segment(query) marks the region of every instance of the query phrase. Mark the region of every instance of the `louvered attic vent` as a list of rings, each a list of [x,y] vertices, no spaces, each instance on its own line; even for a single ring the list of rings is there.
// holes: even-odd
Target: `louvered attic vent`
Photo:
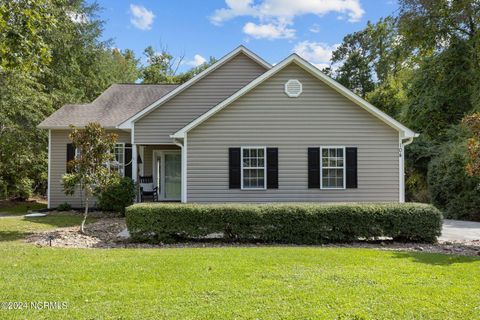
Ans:
[[[290,97],[299,97],[302,92],[302,86],[301,82],[295,79],[291,79],[287,81],[285,85],[285,93]]]

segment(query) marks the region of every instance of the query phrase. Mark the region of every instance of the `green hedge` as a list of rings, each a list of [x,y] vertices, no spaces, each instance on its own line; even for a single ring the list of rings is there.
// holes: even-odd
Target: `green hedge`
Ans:
[[[219,232],[223,233],[226,240],[269,242],[273,243],[316,244],[330,242],[345,242],[354,241],[360,238],[389,237],[403,241],[434,242],[441,232],[442,218],[441,212],[431,205],[414,203],[398,204],[234,204],[162,204],[147,203],[131,205],[126,211],[127,226],[134,241],[161,242],[171,242],[192,239]]]

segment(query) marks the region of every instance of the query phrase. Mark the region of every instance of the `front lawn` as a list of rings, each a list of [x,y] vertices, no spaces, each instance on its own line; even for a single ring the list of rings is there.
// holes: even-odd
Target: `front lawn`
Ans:
[[[0,201],[0,216],[5,215],[24,215],[30,210],[38,210],[47,208],[47,204],[43,201],[33,200],[27,201]]]
[[[0,301],[66,301],[69,307],[64,310],[0,310],[0,319],[23,318],[63,319],[67,318],[112,319],[172,318],[177,319],[278,319],[282,318],[293,319],[321,318],[328,319],[471,319],[480,317],[480,259],[439,254],[411,253],[359,249],[304,247],[205,248],[165,249],[81,249],[39,248],[22,242],[21,236],[12,237],[5,234],[15,232],[20,234],[37,230],[43,230],[56,225],[70,225],[79,221],[65,221],[65,217],[51,217],[33,221],[18,217],[0,218]]]

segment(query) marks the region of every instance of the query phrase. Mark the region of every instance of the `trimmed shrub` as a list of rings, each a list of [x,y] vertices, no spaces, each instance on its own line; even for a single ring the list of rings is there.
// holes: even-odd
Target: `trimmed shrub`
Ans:
[[[136,193],[136,189],[134,181],[128,177],[123,177],[116,180],[109,185],[98,197],[98,206],[100,210],[118,212],[125,214],[125,208],[134,203]]]
[[[223,233],[226,240],[269,242],[270,243],[317,244],[331,242],[346,242],[379,237],[391,237],[397,240],[421,242],[435,242],[441,231],[442,217],[441,212],[431,205],[415,203],[397,204],[210,204],[165,204],[143,203],[130,206],[126,211],[126,220],[129,231],[133,240],[143,242],[172,242],[197,238],[213,233]]]

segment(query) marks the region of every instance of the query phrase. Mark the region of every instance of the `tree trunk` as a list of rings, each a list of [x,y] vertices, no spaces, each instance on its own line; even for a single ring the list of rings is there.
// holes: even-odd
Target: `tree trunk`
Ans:
[[[89,200],[87,196],[86,199],[85,208],[83,220],[81,224],[81,230],[80,230],[82,234],[85,234],[84,230],[84,226],[86,222],[88,214],[89,204]]]

